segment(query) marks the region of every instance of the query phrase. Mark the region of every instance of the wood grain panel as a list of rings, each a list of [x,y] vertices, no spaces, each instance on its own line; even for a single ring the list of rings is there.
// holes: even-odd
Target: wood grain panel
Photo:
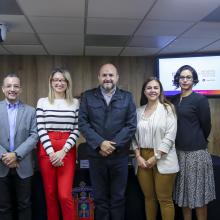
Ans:
[[[214,98],[216,99],[209,99],[210,106],[212,119],[212,128],[211,133],[209,137],[209,152],[215,155],[219,155],[220,157],[220,133],[219,135],[220,127],[220,102],[219,98]]]
[[[64,66],[70,71],[73,81],[73,95],[77,95],[86,90],[97,86],[97,73],[100,66],[105,63],[113,63],[117,66],[120,75],[119,84],[120,87],[132,92],[137,105],[139,105],[140,95],[143,82],[150,76],[153,75],[154,65],[154,59],[147,57],[86,57],[64,56],[0,56],[0,80],[2,81],[4,73],[13,72],[17,72],[21,78],[23,91],[20,98],[25,102],[33,106],[36,106],[37,100],[41,97],[46,97],[48,92],[48,80],[51,70],[56,66]],[[209,140],[209,151],[214,154],[220,155],[220,135],[218,134],[220,129],[220,104],[219,99],[209,99],[212,117],[212,131]],[[0,93],[0,98],[3,99],[4,97],[2,93]],[[79,141],[83,141],[82,137]]]

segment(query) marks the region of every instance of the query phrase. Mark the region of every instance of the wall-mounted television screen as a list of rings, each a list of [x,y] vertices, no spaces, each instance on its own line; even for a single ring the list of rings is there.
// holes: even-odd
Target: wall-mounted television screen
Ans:
[[[199,83],[195,86],[193,88],[194,91],[210,97],[220,96],[220,55],[215,55],[207,56],[209,55],[197,56],[173,57],[161,57],[157,58],[157,68],[156,73],[160,80],[163,86],[166,96],[171,96],[176,94],[180,92],[180,89],[176,89],[173,83],[173,78],[176,72],[181,66],[186,65],[190,65],[198,72]]]

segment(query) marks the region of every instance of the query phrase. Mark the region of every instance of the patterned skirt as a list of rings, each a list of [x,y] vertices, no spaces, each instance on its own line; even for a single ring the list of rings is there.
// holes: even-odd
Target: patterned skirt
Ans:
[[[201,207],[207,204],[211,201],[215,199],[215,186],[213,170],[212,160],[210,155],[207,150],[199,150],[195,151],[177,151],[179,161],[180,171],[177,175],[176,182],[173,195],[175,202],[179,207],[185,207],[194,208]]]

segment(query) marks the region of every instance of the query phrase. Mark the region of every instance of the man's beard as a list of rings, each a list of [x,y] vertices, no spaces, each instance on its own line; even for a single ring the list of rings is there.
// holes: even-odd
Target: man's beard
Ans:
[[[102,88],[107,92],[109,92],[116,86],[114,85],[112,80],[105,80],[102,85]]]
[[[110,92],[114,87],[114,84],[110,84],[106,85],[108,84],[103,84],[102,87],[106,92]]]

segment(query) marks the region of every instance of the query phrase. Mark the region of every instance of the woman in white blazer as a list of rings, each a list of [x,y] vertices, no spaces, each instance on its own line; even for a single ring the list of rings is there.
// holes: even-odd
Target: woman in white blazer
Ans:
[[[175,141],[177,126],[177,121],[173,105],[164,98],[162,85],[160,81],[154,77],[151,77],[143,84],[141,96],[141,107],[137,109],[137,130],[132,142],[132,146],[135,152],[136,162],[136,170],[138,179],[145,198],[145,208],[147,220],[156,220],[157,214],[157,201],[159,201],[162,218],[164,220],[173,220],[175,211],[173,202],[172,195],[176,174],[179,170],[178,162],[174,143]]]

